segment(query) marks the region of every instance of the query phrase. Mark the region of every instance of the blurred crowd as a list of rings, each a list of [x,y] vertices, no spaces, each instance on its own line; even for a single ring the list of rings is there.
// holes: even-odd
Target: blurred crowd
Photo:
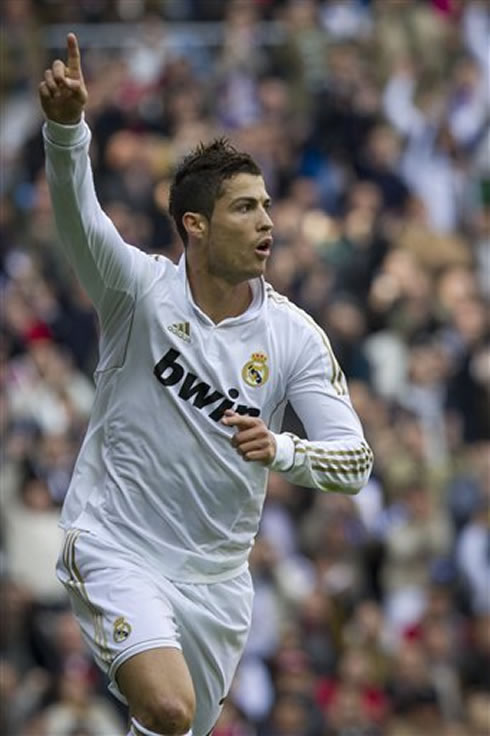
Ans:
[[[323,325],[349,381],[351,395],[375,455],[375,469],[368,485],[354,498],[293,487],[281,476],[272,474],[261,529],[251,557],[256,596],[253,625],[245,655],[214,735],[228,736],[490,736],[490,9],[484,0],[183,0],[5,0],[2,5],[0,222],[2,497],[1,547],[0,732],[6,736],[118,736],[126,733],[126,715],[110,696],[85,647],[53,571],[61,535],[56,523],[93,400],[98,328],[90,303],[66,264],[55,231],[45,179],[37,87],[44,70],[64,49],[47,48],[46,39],[59,22],[79,30],[90,99],[86,117],[93,131],[92,158],[99,199],[126,241],[177,260],[182,251],[167,214],[168,186],[176,160],[194,144],[224,134],[259,161],[274,203],[275,245],[267,279]],[[302,432],[292,411],[286,427]],[[89,41],[99,27],[98,44]]]

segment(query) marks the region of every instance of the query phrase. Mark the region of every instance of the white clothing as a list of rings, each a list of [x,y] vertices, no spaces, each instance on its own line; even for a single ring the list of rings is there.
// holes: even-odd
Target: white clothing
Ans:
[[[169,647],[181,650],[192,678],[197,702],[192,732],[194,736],[206,736],[217,722],[223,701],[228,692],[246,641],[252,613],[253,588],[248,570],[231,580],[210,584],[173,583],[161,575],[153,575],[124,548],[120,549],[89,532],[71,530],[67,532],[57,568],[57,575],[69,593],[74,613],[79,623],[82,633],[98,664],[110,679],[109,689],[123,702],[127,702],[116,683],[117,669],[127,660],[138,653],[159,647]]]
[[[30,509],[17,501],[5,507],[4,516],[5,549],[8,575],[19,584],[26,587],[34,598],[46,604],[55,604],[65,600],[65,595],[54,577],[53,572],[63,535],[58,525],[59,513],[57,509],[40,511]]]
[[[260,279],[250,282],[255,296],[247,312],[216,324],[194,303],[187,280],[185,256],[177,266],[163,256],[153,257],[124,242],[96,200],[88,152],[90,132],[84,121],[72,127],[48,122],[44,128],[48,179],[58,230],[69,259],[98,312],[101,326],[100,359],[95,374],[96,392],[90,424],[78,458],[61,517],[62,527],[88,530],[133,553],[145,565],[172,580],[198,583],[231,579],[245,570],[260,518],[269,469],[257,462],[245,462],[230,444],[234,430],[219,423],[226,408],[260,417],[273,432],[279,432],[288,399],[305,426],[309,442],[285,433],[276,435],[277,455],[270,469],[284,471],[293,483],[329,491],[355,493],[367,482],[373,458],[349,398],[345,380],[324,333],[310,317]]]
[[[148,736],[165,736],[162,734],[158,734],[154,731],[152,731],[143,726],[135,717],[132,717],[131,720],[132,725],[130,731],[126,736],[141,736],[139,735]],[[192,730],[188,732],[182,736],[193,736]]]

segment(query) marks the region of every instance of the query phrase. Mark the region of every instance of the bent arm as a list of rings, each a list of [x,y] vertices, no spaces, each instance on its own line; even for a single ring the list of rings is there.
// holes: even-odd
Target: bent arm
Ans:
[[[104,311],[104,298],[107,294],[117,292],[127,294],[135,289],[134,274],[135,261],[138,257],[138,251],[124,242],[111,221],[103,211],[96,196],[88,151],[91,138],[90,130],[83,120],[75,125],[60,125],[48,119],[43,128],[46,156],[46,172],[57,229],[68,258],[82,284],[98,311]]]
[[[284,472],[291,482],[298,485],[317,488],[321,490],[355,494],[368,482],[373,463],[373,454],[364,437],[360,422],[352,406],[348,393],[346,383],[326,337],[318,328],[318,335],[311,334],[308,344],[301,352],[301,367],[292,377],[288,394],[289,401],[302,422],[308,439],[302,439],[290,433],[275,434],[277,452],[270,469]]]
[[[317,488],[321,490],[354,494],[367,484],[372,468],[373,460],[372,451],[365,440],[361,431],[356,432],[352,416],[353,410],[336,408],[336,433],[329,432],[329,428],[332,405],[322,397],[311,397],[311,402],[307,400],[293,403],[293,407],[304,425],[309,439],[302,439],[290,433],[284,433],[276,436],[278,451],[271,469],[283,471],[291,482],[298,485]]]

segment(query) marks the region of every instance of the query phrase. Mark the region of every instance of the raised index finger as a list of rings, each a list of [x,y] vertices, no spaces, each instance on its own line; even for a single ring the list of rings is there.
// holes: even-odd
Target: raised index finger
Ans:
[[[82,79],[81,61],[80,52],[76,35],[73,33],[69,33],[67,37],[67,64],[70,78],[75,79]]]

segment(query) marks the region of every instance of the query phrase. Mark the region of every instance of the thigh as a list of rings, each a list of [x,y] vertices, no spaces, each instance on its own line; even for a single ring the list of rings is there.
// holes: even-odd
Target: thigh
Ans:
[[[144,724],[146,714],[156,713],[177,702],[184,711],[194,712],[196,699],[192,680],[182,653],[179,649],[170,647],[163,647],[147,650],[133,656],[120,665],[116,673],[117,687],[126,699],[130,707],[131,714]]]
[[[109,687],[115,696],[127,705],[127,699],[118,686],[115,674],[125,662],[148,650],[171,650],[170,659],[177,661],[182,658],[180,635],[172,605],[167,596],[155,583],[152,577],[121,551],[93,534],[71,529],[67,534],[57,567],[57,576],[68,591],[74,614],[77,619],[84,637],[98,665],[109,677]],[[153,678],[154,664],[152,659],[148,666],[149,678]]]

